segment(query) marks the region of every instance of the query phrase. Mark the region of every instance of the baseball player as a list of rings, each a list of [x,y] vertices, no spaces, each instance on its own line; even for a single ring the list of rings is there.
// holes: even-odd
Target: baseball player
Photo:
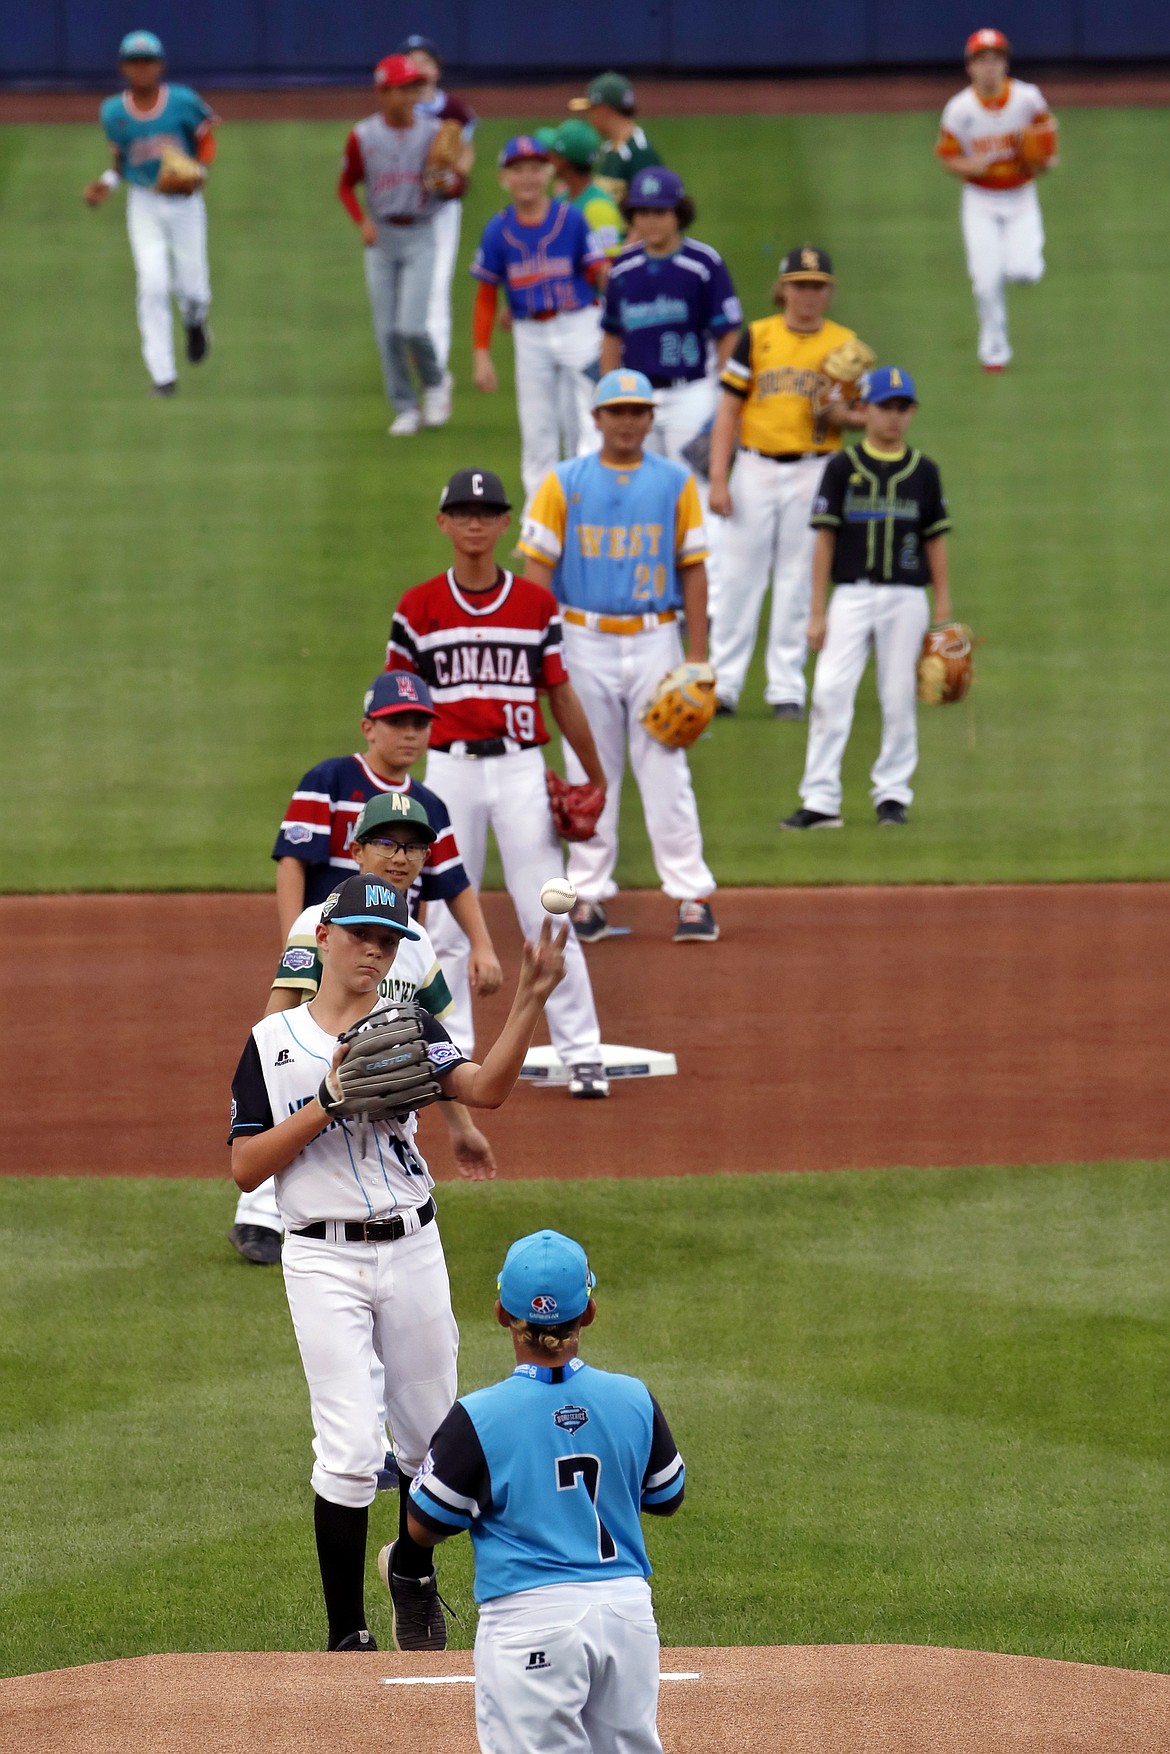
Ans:
[[[122,39],[118,58],[127,89],[103,102],[99,118],[113,153],[113,166],[85,187],[84,199],[91,207],[100,207],[123,179],[127,184],[127,224],[137,283],[137,311],[143,358],[156,396],[171,397],[178,390],[171,299],[175,299],[185,331],[187,360],[194,365],[206,360],[212,343],[207,321],[211,300],[207,245],[207,213],[201,188],[185,193],[163,193],[156,187],[165,151],[179,150],[205,167],[213,161],[216,143],[212,130],[218,119],[207,104],[189,87],[163,82],[165,56],[162,42],[152,31],[134,30]]]
[[[857,689],[872,646],[875,656],[882,725],[881,749],[870,775],[879,826],[905,825],[913,793],[910,783],[917,763],[916,669],[930,614],[926,586],[933,588],[935,621],[949,622],[951,613],[945,533],[951,527],[937,464],[904,442],[918,402],[910,374],[894,366],[871,371],[866,384],[866,433],[858,447],[837,453],[825,467],[811,519],[814,539],[809,645],[817,652],[805,769],[800,788],[802,807],[780,824],[783,829],[804,830],[841,827],[841,764],[851,725]]]
[[[594,838],[571,845],[567,870],[580,898],[571,916],[577,936],[586,943],[602,938],[610,931],[604,902],[617,893],[618,818],[627,747],[641,797],[656,870],[663,888],[677,903],[675,942],[715,941],[719,932],[709,900],[716,882],[703,857],[701,829],[685,750],[665,748],[639,724],[639,714],[662,677],[683,660],[677,617],[685,612],[688,658],[706,660],[706,542],[696,482],[684,466],[645,450],[654,417],[654,393],[645,375],[623,368],[603,376],[594,393],[594,417],[602,439],[600,452],[559,465],[542,483],[523,522],[519,546],[532,579],[551,586],[562,606],[566,656],[598,747],[609,789]],[[582,778],[571,754],[565,760],[571,782]]]
[[[565,667],[558,607],[550,592],[497,566],[494,550],[510,524],[510,503],[498,477],[487,470],[458,470],[443,489],[436,523],[453,548],[453,564],[446,572],[405,592],[393,617],[386,664],[419,674],[428,684],[437,708],[426,768],[427,782],[447,807],[474,885],[482,879],[489,826],[498,841],[508,890],[524,933],[535,938],[542,916],[539,892],[548,877],[561,874],[564,860],[549,808],[542,748],[548,739],[538,696],[544,691],[571,759],[591,782],[604,789],[606,780],[588,722]],[[566,980],[548,1004],[549,1036],[563,1064],[571,1070],[569,1094],[586,1099],[608,1096],[592,985],[576,938],[566,947]],[[445,909],[433,908],[428,915],[433,942],[456,999],[450,1032],[468,1054],[474,1041],[464,939]]]
[[[546,189],[550,166],[548,150],[528,135],[509,139],[499,156],[500,179],[512,203],[488,222],[470,270],[479,284],[473,315],[474,385],[491,394],[499,386],[490,351],[499,286],[504,286],[513,324],[515,380],[522,449],[521,472],[526,495],[530,495],[560,456],[562,407],[567,400],[576,412],[572,430],[566,434],[566,450],[571,456],[581,444],[592,449],[589,405],[600,342],[595,289],[603,284],[607,258],[591,243],[586,218],[577,208],[549,196]]]
[[[591,246],[596,253],[612,258],[618,254],[626,237],[626,222],[616,202],[594,179],[593,169],[601,148],[601,137],[589,123],[572,117],[558,127],[538,129],[534,138],[548,150],[556,179],[555,188],[586,218]]]
[[[634,176],[639,170],[662,163],[660,157],[635,119],[636,107],[634,88],[624,75],[611,71],[597,76],[590,84],[584,97],[570,99],[569,110],[589,116],[589,121],[604,139],[605,145],[596,163],[594,172],[597,182],[617,202],[621,202]]]
[[[721,535],[720,561],[723,584],[712,631],[712,661],[718,677],[720,712],[734,714],[755,644],[761,606],[771,572],[772,602],[767,648],[765,697],[777,719],[804,719],[806,695],[805,666],[812,541],[808,520],[826,458],[840,449],[842,429],[864,425],[864,416],[851,405],[856,385],[834,383],[823,370],[827,357],[855,333],[826,317],[836,283],[829,255],[806,245],[783,257],[773,295],[779,314],[748,323],[722,373],[722,391],[711,436],[709,509],[727,520]],[[740,447],[730,487],[729,469],[737,438]]]
[[[936,154],[944,169],[962,181],[961,220],[968,267],[979,322],[978,357],[984,372],[1001,373],[1012,357],[1008,335],[1005,289],[1008,283],[1033,284],[1044,274],[1044,230],[1034,177],[1055,163],[1055,123],[1038,87],[1007,76],[1011,46],[1002,31],[980,28],[969,37],[964,52],[970,86],[949,100],[943,111]],[[1052,155],[1045,166],[1026,164],[1020,154],[1021,132],[1033,124],[1051,131]]]
[[[435,221],[445,202],[458,200],[466,180],[453,170],[440,182],[427,167],[428,152],[441,124],[434,114],[416,113],[417,100],[428,84],[423,74],[408,55],[387,55],[373,71],[380,110],[357,124],[346,141],[337,194],[360,231],[364,247],[365,274],[388,399],[396,410],[390,436],[412,436],[423,426],[442,426],[451,416],[451,379],[441,364],[427,326],[436,255]],[[423,386],[421,409],[411,377],[411,361]],[[364,182],[369,212],[364,213],[354,190]]]
[[[433,116],[441,122],[457,122],[462,129],[463,151],[456,167],[465,184],[475,163],[474,135],[479,118],[461,99],[440,89],[442,63],[439,49],[430,38],[415,33],[400,43],[397,53],[409,56],[423,77],[415,105],[416,114]],[[433,220],[435,260],[426,324],[442,371],[448,371],[451,339],[451,291],[461,232],[462,194],[444,200]]]
[[[233,1079],[230,1133],[232,1175],[245,1191],[275,1175],[280,1216],[288,1233],[283,1258],[286,1293],[308,1385],[314,1433],[314,1521],[331,1650],[375,1650],[365,1623],[364,1578],[367,1523],[385,1450],[372,1374],[375,1356],[383,1365],[384,1396],[400,1468],[413,1473],[455,1396],[457,1335],[428,1169],[415,1144],[416,1116],[358,1123],[332,1117],[323,1102],[337,1098],[338,1036],[369,1013],[401,940],[414,936],[405,895],[393,887],[357,873],[342,883],[315,930],[323,970],[317,995],[307,1006],[265,1017],[252,1029]],[[547,998],[564,974],[561,946],[546,927],[535,944],[527,944],[510,1016],[481,1066],[466,1061],[438,1023],[422,1014],[429,1063],[444,1095],[473,1107],[499,1107],[513,1086]],[[390,1587],[397,1649],[443,1650],[447,1635],[429,1551],[409,1536],[404,1492]]]
[[[437,1430],[408,1494],[408,1531],[424,1547],[466,1530],[472,1539],[479,1618],[475,1648],[476,1720],[482,1754],[662,1754],[656,1724],[660,1656],[640,1514],[672,1516],[684,1501],[685,1467],[660,1406],[642,1381],[589,1366],[579,1355],[581,1330],[594,1322],[594,1277],[579,1243],[547,1229],[512,1243],[501,1270],[494,1313],[512,1339],[516,1367],[506,1380],[458,1399]]]

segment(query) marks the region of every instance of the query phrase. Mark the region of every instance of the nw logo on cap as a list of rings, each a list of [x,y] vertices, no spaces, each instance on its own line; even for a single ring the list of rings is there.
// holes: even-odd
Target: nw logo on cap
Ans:
[[[395,905],[396,893],[392,888],[379,884],[366,883],[366,907],[384,906],[393,909]]]

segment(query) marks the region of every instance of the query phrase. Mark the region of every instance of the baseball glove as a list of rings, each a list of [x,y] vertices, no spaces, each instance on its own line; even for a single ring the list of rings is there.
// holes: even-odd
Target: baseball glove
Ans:
[[[596,825],[605,803],[605,793],[601,788],[590,783],[573,785],[552,769],[547,769],[546,783],[550,807],[557,834],[568,842],[590,840],[596,831]]]
[[[1019,134],[1018,157],[1024,168],[1033,173],[1047,170],[1056,158],[1058,145],[1057,128],[1053,117],[1043,121],[1034,122],[1026,126]]]
[[[715,672],[708,663],[684,662],[662,680],[640,715],[640,721],[650,735],[667,747],[686,748],[694,743],[710,723],[716,708]]]
[[[463,134],[461,125],[456,120],[446,120],[441,123],[429,147],[423,173],[423,185],[433,193],[444,198],[451,198],[462,193],[466,183],[458,168],[463,148]]]
[[[873,349],[856,337],[852,337],[831,350],[823,362],[822,370],[831,379],[840,384],[852,385],[873,367],[876,361],[876,355]]]
[[[205,170],[197,160],[175,146],[167,144],[163,147],[160,156],[160,166],[155,185],[158,192],[165,194],[188,195],[201,188],[205,180]]]
[[[348,1049],[343,1061],[327,1073],[318,1091],[318,1101],[331,1117],[390,1120],[439,1100],[442,1091],[433,1071],[422,1029],[423,1012],[418,1006],[408,1004],[372,1013],[337,1038]]]
[[[971,630],[963,624],[951,622],[930,628],[925,636],[917,665],[917,695],[919,700],[928,705],[945,705],[961,700],[967,693],[973,680],[973,641]]]

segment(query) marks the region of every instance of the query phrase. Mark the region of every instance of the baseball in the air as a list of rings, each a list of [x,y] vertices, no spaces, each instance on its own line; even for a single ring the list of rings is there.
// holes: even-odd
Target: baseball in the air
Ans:
[[[547,913],[554,915],[561,915],[569,912],[576,903],[577,897],[574,886],[566,879],[558,878],[546,881],[540,892],[540,902]]]

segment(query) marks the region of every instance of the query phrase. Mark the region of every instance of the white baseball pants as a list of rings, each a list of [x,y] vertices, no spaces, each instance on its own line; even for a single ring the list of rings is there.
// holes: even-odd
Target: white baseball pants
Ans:
[[[638,716],[661,679],[683,659],[677,622],[629,635],[606,634],[565,622],[564,633],[565,655],[572,682],[585,710],[607,780],[606,804],[592,839],[569,844],[568,875],[582,900],[603,901],[619,892],[614,873],[618,852],[618,826],[627,747],[640,795],[656,871],[665,893],[676,901],[706,898],[716,889],[715,878],[704,860],[701,827],[685,750],[666,748],[643,729]],[[572,783],[581,783],[586,776],[573,751],[565,746],[566,773]]]
[[[242,1225],[253,1225],[271,1229],[279,1233],[283,1231],[284,1225],[278,1210],[276,1199],[275,1179],[270,1177],[253,1190],[241,1193],[238,1198],[234,1223]]]
[[[872,646],[875,655],[882,730],[880,751],[871,772],[871,794],[875,803],[888,799],[908,806],[913,800],[911,780],[917,764],[916,665],[929,620],[929,593],[921,587],[861,583],[837,586],[828,600],[826,642],[817,659],[814,675],[805,770],[800,787],[802,804],[819,813],[838,814],[842,802],[841,765],[853,718],[855,697]]]
[[[458,1332],[451,1306],[449,1281],[437,1221],[396,1241],[370,1244],[320,1241],[288,1234],[281,1257],[287,1298],[309,1390],[314,1439],[313,1492],[331,1502],[359,1509],[373,1502],[386,1448],[372,1366],[380,1358],[384,1372],[386,1413],[402,1473],[409,1477],[420,1466],[434,1432],[456,1399]]]
[[[446,372],[449,363],[452,321],[451,314],[451,292],[461,232],[462,202],[459,198],[444,203],[437,211],[431,225],[435,249],[433,274],[425,324],[439,365]]]
[[[649,1587],[643,1579],[625,1577],[602,1583],[552,1585],[482,1603],[475,1642],[476,1723],[481,1754],[662,1754],[656,1723],[659,1685],[659,1641]]]
[[[655,392],[655,419],[645,448],[689,467],[681,452],[714,416],[717,394],[717,380],[705,377]],[[708,585],[708,620],[713,621],[717,610],[719,588],[719,551],[722,539],[722,520],[712,520],[709,508],[709,484],[705,476],[695,473],[709,548],[706,565]]]
[[[183,324],[190,326],[205,321],[210,306],[211,292],[207,251],[207,219],[204,195],[198,191],[188,196],[167,195],[131,183],[127,192],[127,224],[137,283],[137,314],[144,362],[155,385],[175,381],[176,367],[171,297],[175,298]]]
[[[518,320],[513,325],[515,383],[521,438],[521,472],[526,501],[561,459],[561,427],[571,408],[575,418],[564,434],[565,455],[585,454],[599,447],[600,436],[592,420],[591,400],[595,384],[585,371],[598,360],[600,352],[600,310],[594,305],[581,310],[559,313],[548,321]]]
[[[806,704],[806,634],[811,592],[811,564],[814,535],[809,520],[826,457],[812,454],[792,463],[777,463],[742,449],[736,459],[731,481],[732,516],[723,521],[720,562],[722,580],[717,611],[712,622],[711,661],[716,673],[718,699],[733,707],[738,702],[755,645],[761,609],[771,572],[772,600],[766,652],[765,700],[772,705],[783,703]]]
[[[477,891],[483,878],[488,827],[494,830],[503,865],[505,880],[524,936],[534,943],[547,917],[538,898],[544,882],[564,873],[564,859],[549,808],[543,755],[535,748],[478,760],[430,750],[424,780],[445,802],[465,869]],[[547,1001],[546,1014],[551,1041],[565,1066],[596,1063],[601,1060],[599,1027],[589,975],[579,943],[571,930],[565,948],[566,976]],[[444,1025],[462,1052],[470,1056],[475,1043],[468,975],[469,942],[444,903],[431,903],[427,910],[427,929],[453,995],[454,1009]]]
[[[1041,210],[1034,182],[1013,190],[993,191],[967,184],[962,188],[961,219],[968,268],[979,321],[978,358],[985,365],[1006,365],[1012,356],[1008,335],[1005,288],[1010,283],[1036,283],[1044,274],[1044,234]]]

